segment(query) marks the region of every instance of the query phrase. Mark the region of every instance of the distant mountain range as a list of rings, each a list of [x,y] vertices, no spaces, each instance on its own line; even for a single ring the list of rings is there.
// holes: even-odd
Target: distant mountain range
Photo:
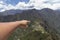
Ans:
[[[46,8],[45,8],[41,10],[32,9],[30,10],[9,10],[2,12],[0,12],[1,16],[0,14],[0,21],[4,21],[2,22],[9,21],[13,21],[26,19],[29,20],[34,20],[38,18],[43,20],[45,22],[47,22],[45,23],[49,26],[50,30],[52,27],[52,30],[56,31],[55,30],[60,34],[60,10],[54,10]]]
[[[18,10],[20,9],[16,10],[12,9],[10,10],[5,10],[7,11],[0,12],[0,16],[2,16],[13,15],[17,13],[20,13],[24,10]]]

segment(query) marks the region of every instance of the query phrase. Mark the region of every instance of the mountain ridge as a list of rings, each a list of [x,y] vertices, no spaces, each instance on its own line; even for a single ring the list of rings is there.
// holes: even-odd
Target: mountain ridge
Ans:
[[[60,16],[58,16],[59,15],[59,13],[56,14],[56,11],[52,10],[52,9],[48,9],[48,8],[42,9],[42,10],[36,10],[36,9],[32,9],[32,10],[24,10],[21,12],[20,13],[16,13],[12,15],[5,15],[5,16],[0,16],[0,22],[10,22],[10,21],[17,21],[17,20],[30,20],[30,21],[33,21],[37,19],[41,19],[44,23],[41,23],[45,29],[49,32],[50,31],[51,33],[53,32],[59,34],[60,35],[60,18],[59,18]],[[44,27],[44,25],[46,26]],[[58,14],[58,15],[57,15]],[[44,24],[45,23],[45,24]]]

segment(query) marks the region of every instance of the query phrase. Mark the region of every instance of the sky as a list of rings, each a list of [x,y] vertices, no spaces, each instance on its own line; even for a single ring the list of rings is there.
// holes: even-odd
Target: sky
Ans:
[[[44,8],[49,8],[55,10],[60,9],[60,0],[0,0],[0,12],[2,12],[6,10],[15,9],[15,10],[18,9],[24,10],[29,9],[35,9],[33,8],[40,10]]]

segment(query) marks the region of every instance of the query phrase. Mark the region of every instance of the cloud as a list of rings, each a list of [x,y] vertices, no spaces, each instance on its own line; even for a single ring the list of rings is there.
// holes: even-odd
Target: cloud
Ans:
[[[15,6],[17,10],[18,9],[32,9],[29,7],[34,6],[33,5],[29,3],[27,4],[24,2],[20,2]],[[32,7],[32,8],[33,8],[34,7]]]
[[[60,3],[55,3],[52,7],[52,9],[60,9]]]
[[[13,6],[15,5],[5,3],[4,0],[2,0],[0,2],[0,10],[1,12],[6,10],[15,9],[23,9],[21,10],[30,9],[36,8],[34,9],[40,9],[38,10],[45,8],[50,8],[54,10],[59,9],[60,9],[60,0],[30,0],[27,4],[24,2],[19,2],[17,5]],[[8,0],[5,0],[6,1]]]
[[[25,4],[25,2],[20,2],[15,6],[17,10],[18,9],[22,9],[28,7],[28,4]]]
[[[60,8],[60,0],[30,0],[30,4],[31,2],[33,4],[35,9],[39,9],[48,8],[55,10]]]

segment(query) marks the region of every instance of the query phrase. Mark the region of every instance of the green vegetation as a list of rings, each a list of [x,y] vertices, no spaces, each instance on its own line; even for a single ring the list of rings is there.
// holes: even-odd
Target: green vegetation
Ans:
[[[53,35],[45,30],[43,26],[42,26],[39,24],[44,22],[39,19],[36,20],[32,21],[27,29],[23,29],[19,28],[14,31],[12,35],[7,39],[10,40],[57,40],[58,39],[55,33],[54,35]]]
[[[0,22],[10,22],[10,21],[23,20],[23,19],[30,20],[32,22],[29,24],[29,27],[27,29],[21,29],[21,28],[18,28],[12,33],[12,35],[9,37],[8,40],[60,40],[59,38],[60,38],[60,35],[57,34],[60,34],[59,27],[60,27],[60,22],[59,22],[60,21],[58,16],[56,17],[55,12],[53,10],[50,10],[50,9],[43,9],[43,10],[37,11],[37,10],[27,10],[22,12],[22,13],[17,13],[15,15],[7,15],[7,16],[2,16],[0,17]],[[43,20],[42,19],[43,19]],[[58,27],[58,28],[57,27]],[[57,30],[56,30],[57,29]]]

